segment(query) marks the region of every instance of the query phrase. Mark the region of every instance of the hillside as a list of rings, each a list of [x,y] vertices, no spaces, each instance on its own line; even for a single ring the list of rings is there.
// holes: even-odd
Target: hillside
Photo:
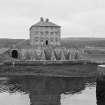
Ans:
[[[5,47],[10,47],[15,44],[17,44],[17,43],[22,41],[24,39],[0,39],[0,48]]]
[[[69,47],[82,48],[86,46],[92,46],[101,47],[105,47],[105,38],[62,38],[61,41],[61,45],[64,46]],[[5,47],[10,47],[15,44],[19,46],[24,46],[22,47],[26,46],[29,46],[29,40],[21,39],[0,39],[0,48]]]
[[[62,46],[70,47],[81,48],[85,47],[86,46],[90,46],[101,47],[105,47],[105,38],[62,38],[61,45],[62,43]]]

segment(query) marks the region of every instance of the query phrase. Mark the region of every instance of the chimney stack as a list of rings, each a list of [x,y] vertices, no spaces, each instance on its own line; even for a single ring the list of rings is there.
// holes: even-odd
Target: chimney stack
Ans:
[[[40,17],[40,21],[43,22],[44,21],[43,17]]]
[[[47,17],[46,22],[49,22],[49,19]]]

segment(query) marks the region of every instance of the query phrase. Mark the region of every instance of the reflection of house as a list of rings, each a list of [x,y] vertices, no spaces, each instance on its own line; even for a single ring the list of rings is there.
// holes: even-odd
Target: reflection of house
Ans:
[[[49,21],[49,19],[47,19],[44,21],[43,17],[42,19],[41,17],[39,22],[35,24],[30,27],[30,44],[33,46],[48,46],[46,45],[59,46],[60,44],[60,33],[61,35],[60,29],[61,27]]]

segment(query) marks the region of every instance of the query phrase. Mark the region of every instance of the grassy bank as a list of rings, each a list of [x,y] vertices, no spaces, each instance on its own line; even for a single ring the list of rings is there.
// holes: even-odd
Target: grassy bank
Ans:
[[[6,75],[4,76],[11,75],[21,75],[19,76],[28,75],[42,76],[46,76],[61,77],[91,77],[96,76],[97,69],[97,65],[95,64],[80,64],[70,65],[70,64],[68,65],[64,64],[66,65],[61,64],[63,65],[58,66],[60,65],[56,66],[58,65],[53,66],[55,65],[49,65],[45,66],[47,65],[33,66],[0,66],[0,75]]]

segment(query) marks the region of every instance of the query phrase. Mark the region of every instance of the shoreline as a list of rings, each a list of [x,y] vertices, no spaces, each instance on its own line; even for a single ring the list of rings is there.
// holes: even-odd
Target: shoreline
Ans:
[[[21,66],[15,65],[17,66],[10,65],[0,66],[0,75],[9,76],[19,75],[22,76],[23,74],[23,76],[27,75],[26,76],[30,75],[39,76],[45,76],[60,77],[89,77],[96,76],[97,72],[97,64],[70,64],[72,65],[68,64],[62,64],[58,65],[60,64],[56,65],[50,64],[47,65],[43,64],[45,65],[29,66],[30,65],[25,66]]]

